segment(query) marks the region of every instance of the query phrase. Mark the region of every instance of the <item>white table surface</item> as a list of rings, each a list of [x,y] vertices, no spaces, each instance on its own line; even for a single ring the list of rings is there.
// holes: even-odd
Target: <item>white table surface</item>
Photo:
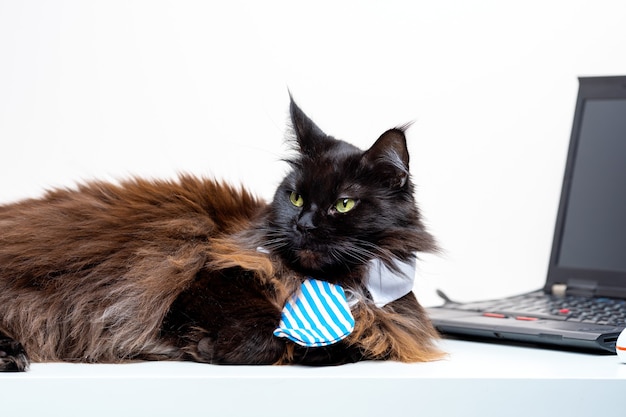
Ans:
[[[611,415],[625,415],[623,404],[626,397],[626,365],[619,363],[615,355],[600,355],[455,340],[442,340],[441,345],[449,354],[446,359],[432,363],[408,364],[389,362],[366,362],[335,367],[267,366],[219,366],[191,363],[139,363],[124,365],[94,365],[55,363],[33,364],[26,374],[0,374],[0,416],[34,415],[93,416],[182,416],[186,414],[220,416],[278,416],[291,414],[299,416],[393,416],[398,415],[437,416],[516,416],[545,415],[592,416],[604,411]]]

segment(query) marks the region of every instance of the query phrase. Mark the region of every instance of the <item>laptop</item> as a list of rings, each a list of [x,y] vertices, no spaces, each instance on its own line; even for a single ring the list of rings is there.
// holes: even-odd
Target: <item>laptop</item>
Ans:
[[[442,333],[464,337],[497,339],[586,350],[615,352],[617,337],[626,326],[626,76],[613,77],[579,77],[579,89],[546,282],[541,290],[502,299],[458,304],[440,293],[445,302],[442,306],[429,308],[428,312],[436,328]]]

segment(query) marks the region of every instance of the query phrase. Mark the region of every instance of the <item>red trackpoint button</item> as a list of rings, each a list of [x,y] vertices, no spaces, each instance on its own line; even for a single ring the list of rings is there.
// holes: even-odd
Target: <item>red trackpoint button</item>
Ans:
[[[507,316],[503,314],[499,313],[493,313],[487,312],[482,315],[486,317],[497,318],[506,318]]]

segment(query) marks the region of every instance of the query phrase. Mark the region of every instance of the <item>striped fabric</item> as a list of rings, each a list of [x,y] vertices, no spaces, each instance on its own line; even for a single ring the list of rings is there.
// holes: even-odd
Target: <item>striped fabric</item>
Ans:
[[[354,320],[346,300],[345,292],[341,286],[308,277],[302,284],[300,289],[286,304],[283,310],[279,327],[273,332],[276,337],[285,337],[302,346],[313,347],[330,345],[343,339],[351,333],[354,328]]]

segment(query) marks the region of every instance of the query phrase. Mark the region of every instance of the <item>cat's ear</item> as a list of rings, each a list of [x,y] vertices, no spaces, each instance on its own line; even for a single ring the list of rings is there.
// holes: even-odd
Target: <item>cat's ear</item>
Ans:
[[[290,93],[290,117],[296,140],[302,153],[309,156],[314,156],[318,154],[320,150],[320,145],[327,136],[297,105]]]
[[[409,177],[409,155],[404,132],[405,127],[401,127],[388,130],[380,136],[371,148],[364,153],[362,161],[377,171],[390,188],[400,188],[405,186]]]

